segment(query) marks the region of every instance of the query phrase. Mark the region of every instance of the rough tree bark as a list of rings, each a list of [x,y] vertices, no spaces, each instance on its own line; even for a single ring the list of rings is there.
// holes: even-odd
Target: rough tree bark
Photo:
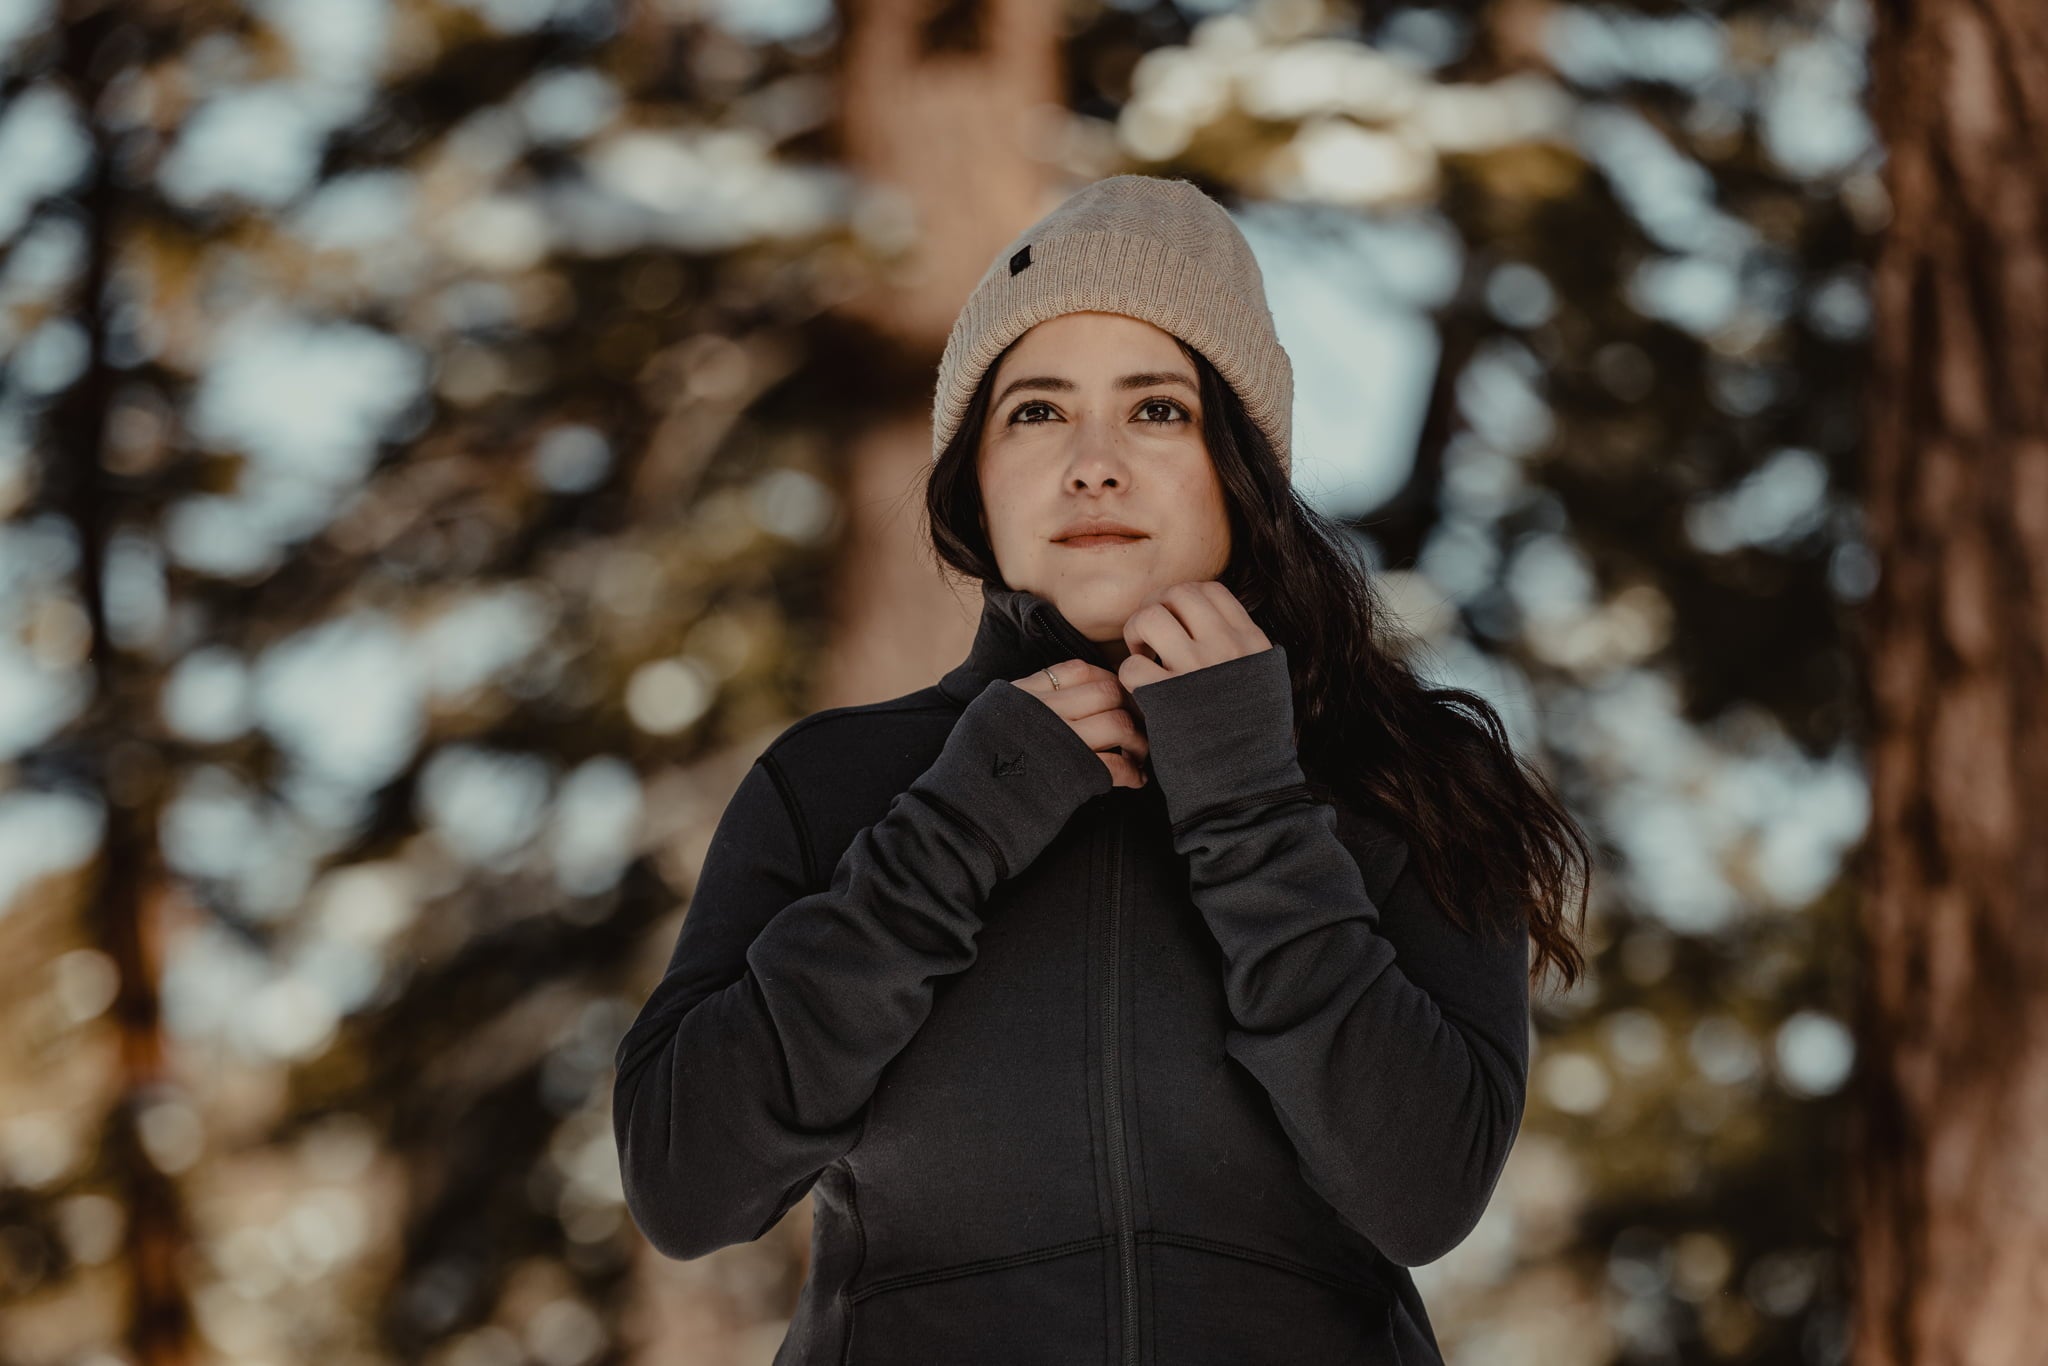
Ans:
[[[2048,9],[2035,0],[1879,0],[1872,103],[1889,156],[1886,174],[1894,209],[1875,274],[1876,356],[1869,412],[1868,524],[1883,580],[1867,603],[1873,804],[1860,923],[1862,1090],[1851,1202],[1854,1366],[2001,1365],[2039,1361],[2048,1308],[2048,866]]]

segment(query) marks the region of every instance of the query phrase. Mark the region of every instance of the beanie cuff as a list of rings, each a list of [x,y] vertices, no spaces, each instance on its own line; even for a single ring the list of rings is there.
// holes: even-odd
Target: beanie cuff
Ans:
[[[1087,186],[999,252],[963,307],[944,348],[934,393],[932,448],[934,461],[957,432],[984,374],[1006,347],[1039,322],[1073,311],[1100,311],[1138,318],[1177,336],[1213,364],[1271,446],[1284,472],[1291,464],[1292,367],[1276,336],[1259,269],[1241,232],[1219,204],[1185,180],[1124,174]],[[1107,217],[1112,225],[1086,226]]]

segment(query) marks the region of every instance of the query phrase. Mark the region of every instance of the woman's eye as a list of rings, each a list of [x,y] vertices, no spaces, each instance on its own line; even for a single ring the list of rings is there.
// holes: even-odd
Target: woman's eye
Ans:
[[[1144,402],[1139,408],[1140,414],[1146,414],[1145,421],[1153,425],[1170,425],[1191,420],[1186,409],[1172,399],[1156,398]],[[1028,416],[1036,409],[1049,409],[1050,405],[1041,400],[1032,400],[1018,406],[1012,413],[1010,422],[1037,426],[1039,421]],[[1164,416],[1157,415],[1159,410],[1164,410]]]

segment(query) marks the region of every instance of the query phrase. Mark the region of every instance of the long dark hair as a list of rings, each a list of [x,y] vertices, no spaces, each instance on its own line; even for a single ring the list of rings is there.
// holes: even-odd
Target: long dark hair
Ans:
[[[1387,645],[1409,637],[1384,610],[1368,572],[1340,529],[1301,498],[1233,390],[1203,355],[1175,337],[1199,375],[1205,441],[1224,493],[1232,531],[1232,556],[1221,579],[1270,639],[1285,646],[1292,675],[1304,776],[1335,799],[1386,821],[1405,838],[1429,892],[1451,921],[1468,931],[1526,920],[1533,946],[1532,982],[1554,967],[1567,991],[1580,980],[1585,963],[1564,914],[1573,897],[1581,929],[1592,862],[1590,842],[1540,771],[1515,754],[1499,715],[1483,697],[1464,689],[1426,686]],[[977,456],[1000,356],[985,369],[963,421],[926,476],[926,508],[933,549],[943,562],[975,581],[1003,583],[983,525]]]

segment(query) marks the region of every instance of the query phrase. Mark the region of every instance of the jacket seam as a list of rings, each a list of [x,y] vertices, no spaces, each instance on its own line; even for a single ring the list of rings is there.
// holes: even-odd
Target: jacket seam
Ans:
[[[779,794],[798,840],[802,863],[803,885],[808,889],[818,889],[817,864],[808,824],[785,771],[772,752],[763,752],[758,760],[765,768]]]
[[[798,844],[807,892],[818,891],[814,854],[807,825],[784,773],[771,752],[764,751],[755,761],[763,767],[776,788]],[[644,1035],[629,1053],[615,1058],[615,1071],[621,1074],[634,1070],[673,1034],[674,1026],[702,1000],[700,996],[685,1003],[674,1003],[652,1015],[641,1025]]]
[[[1317,1268],[1280,1255],[1223,1240],[1142,1228],[1136,1235],[1139,1242],[1177,1246],[1253,1262],[1336,1289],[1365,1292],[1388,1298],[1391,1290],[1376,1277],[1352,1278]],[[1093,1248],[1106,1247],[1113,1241],[1114,1234],[1103,1234],[1009,1255],[982,1259],[892,1276],[846,1292],[850,1304],[881,1294],[948,1279],[953,1279],[1073,1255]],[[863,1260],[866,1253],[864,1226],[855,1215]]]
[[[838,1162],[845,1174],[847,1183],[847,1208],[855,1229],[857,1250],[855,1266],[841,1286],[841,1294],[846,1304],[841,1360],[843,1366],[849,1366],[852,1359],[855,1327],[855,1295],[848,1289],[860,1275],[866,1264],[868,1249],[865,1227],[858,1209],[858,1180],[849,1161],[843,1155]],[[863,1135],[866,1126],[863,1120]]]
[[[957,806],[929,791],[913,787],[905,790],[942,813],[961,827],[983,846],[994,861],[997,882],[1009,877],[1007,862],[998,844],[984,829]]]
[[[792,737],[825,723],[876,715],[929,714],[944,715],[957,715],[960,709],[950,704],[950,696],[942,692],[940,696],[948,698],[945,703],[902,700],[897,702],[861,704],[824,709],[797,720],[775,738],[767,753],[786,745]]]
[[[1363,1291],[1384,1296],[1390,1293],[1389,1288],[1377,1278],[1356,1279],[1303,1264],[1282,1256],[1219,1239],[1154,1230],[1142,1230],[1139,1235],[1141,1241],[1189,1248],[1257,1263],[1338,1289]]]
[[[1172,823],[1171,834],[1178,836],[1190,828],[1213,818],[1248,808],[1300,799],[1314,801],[1320,800],[1314,788],[1306,782],[1297,782],[1280,787],[1243,795],[1206,806]]]
[[[877,1294],[888,1293],[928,1283],[980,1274],[1026,1264],[1063,1258],[1103,1246],[1114,1239],[1112,1234],[1091,1237],[1008,1255],[953,1264],[918,1272],[904,1273],[879,1280],[849,1293],[849,1300],[855,1304]]]

